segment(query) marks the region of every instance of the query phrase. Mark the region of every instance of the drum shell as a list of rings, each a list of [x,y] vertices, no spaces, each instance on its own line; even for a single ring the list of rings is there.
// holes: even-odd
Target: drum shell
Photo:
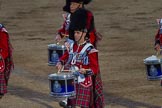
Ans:
[[[58,61],[59,60],[54,60],[52,59],[53,55],[54,50],[58,56],[58,58],[54,58],[54,59],[58,59],[65,53],[66,49],[64,45],[50,44],[48,46],[48,65],[51,66],[55,66]]]
[[[48,76],[49,82],[50,91],[50,95],[56,98],[72,97],[74,97],[76,95],[75,88],[75,79],[73,75],[71,74],[64,73],[60,74],[51,74]],[[60,86],[56,88],[56,84],[57,82]]]
[[[162,63],[158,60],[153,60],[151,61],[146,61],[144,62],[146,67],[146,72],[148,81],[149,80],[157,80],[162,79]]]

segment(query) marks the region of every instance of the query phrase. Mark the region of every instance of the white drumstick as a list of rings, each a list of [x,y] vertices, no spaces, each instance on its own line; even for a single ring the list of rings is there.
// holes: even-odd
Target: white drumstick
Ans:
[[[64,71],[64,67],[63,65],[60,69],[59,68],[57,73],[60,73],[63,69]]]
[[[68,72],[73,72],[73,70],[63,70],[61,71]],[[92,69],[83,69],[86,71],[90,71]],[[80,71],[78,70],[77,70],[75,71]]]

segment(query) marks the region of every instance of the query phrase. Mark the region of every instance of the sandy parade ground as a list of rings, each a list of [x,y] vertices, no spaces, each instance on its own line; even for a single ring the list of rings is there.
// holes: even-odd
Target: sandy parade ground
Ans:
[[[92,11],[95,17],[95,24],[98,32],[99,32],[103,35],[103,39],[99,44],[98,48],[99,52],[99,60],[104,89],[105,102],[106,104],[105,108],[161,108],[162,104],[162,87],[160,84],[160,80],[152,81],[147,80],[146,69],[143,59],[155,54],[154,45],[154,37],[158,28],[156,21],[157,18],[162,18],[162,0],[91,0],[94,1],[85,7]],[[8,93],[0,100],[0,108],[61,108],[55,98],[48,95],[50,91],[49,86],[48,75],[57,72],[56,68],[52,66],[48,66],[48,44],[56,43],[54,40],[55,34],[57,30],[61,25],[63,21],[62,16],[63,13],[62,8],[65,4],[65,0],[1,0],[0,18],[0,22],[5,25],[10,35],[11,42],[14,48],[13,56],[15,64],[15,68],[10,77],[8,89]]]

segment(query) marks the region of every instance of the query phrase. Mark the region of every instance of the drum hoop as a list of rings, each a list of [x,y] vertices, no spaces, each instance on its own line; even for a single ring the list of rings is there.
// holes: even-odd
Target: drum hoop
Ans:
[[[158,60],[153,60],[151,61],[144,61],[145,64],[151,64],[149,65],[154,64],[160,64],[162,63]]]
[[[76,92],[72,91],[74,92],[68,93],[70,94],[64,93],[60,94],[59,92],[59,94],[51,92],[50,95],[51,96],[52,96],[56,98],[68,97],[72,97],[76,96]]]

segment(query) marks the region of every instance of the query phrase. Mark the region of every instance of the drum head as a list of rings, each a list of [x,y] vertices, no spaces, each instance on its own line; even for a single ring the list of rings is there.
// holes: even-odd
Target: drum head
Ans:
[[[70,79],[74,79],[74,75],[73,77],[72,73],[53,73],[55,74],[50,74],[48,77],[49,80],[59,80]]]
[[[53,44],[49,44],[48,47],[48,49],[53,50],[66,50],[66,47],[63,45]]]
[[[149,57],[145,59],[144,58],[144,63],[147,64],[160,64],[160,59],[157,58],[157,57],[153,55]]]

